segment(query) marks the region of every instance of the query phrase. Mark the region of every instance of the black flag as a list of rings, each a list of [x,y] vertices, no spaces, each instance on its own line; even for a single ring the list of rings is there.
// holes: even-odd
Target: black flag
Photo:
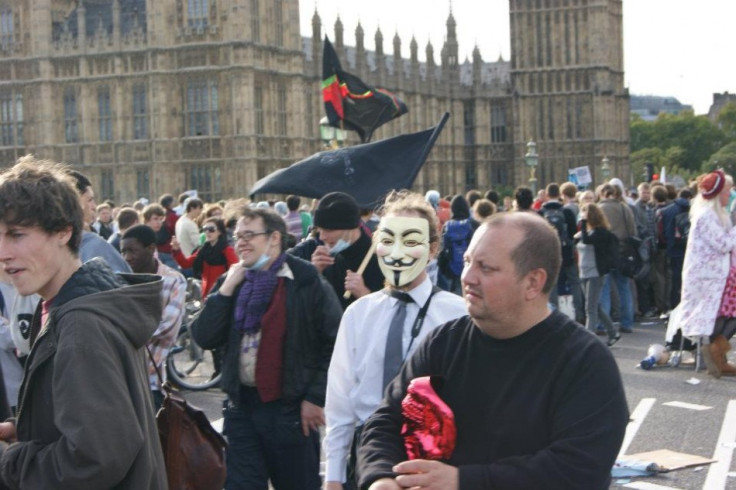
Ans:
[[[406,105],[397,96],[385,89],[370,87],[357,77],[342,70],[340,62],[334,49],[328,38],[325,36],[323,54],[323,80],[322,85],[323,99],[328,120],[330,125],[337,128],[354,130],[358,133],[363,143],[370,141],[373,132],[382,125],[408,112]]]
[[[410,188],[449,117],[449,113],[445,113],[437,126],[420,132],[398,136],[361,145],[320,152],[290,166],[279,170],[258,181],[250,191],[250,195],[261,193],[272,193],[293,194],[307,197],[320,198],[329,192],[340,191],[352,195],[362,208],[371,208],[380,203],[387,193],[394,189]]]

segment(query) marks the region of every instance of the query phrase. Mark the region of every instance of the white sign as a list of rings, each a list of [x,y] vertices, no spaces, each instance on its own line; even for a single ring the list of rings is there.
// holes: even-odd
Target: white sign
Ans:
[[[592,177],[589,168],[586,165],[568,170],[568,180],[574,183],[580,187],[584,187],[590,185],[592,182]]]

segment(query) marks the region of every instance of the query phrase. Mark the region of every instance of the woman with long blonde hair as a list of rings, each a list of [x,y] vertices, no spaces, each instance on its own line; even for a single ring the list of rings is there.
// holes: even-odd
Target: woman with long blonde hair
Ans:
[[[733,228],[726,208],[733,180],[720,169],[698,178],[699,193],[694,200],[690,210],[690,227],[684,261],[683,269],[681,301],[679,306],[680,314],[678,325],[684,336],[704,336],[711,342],[703,348],[703,355],[709,374],[717,378],[722,374],[736,375],[736,368],[726,362],[725,355],[731,347],[727,338],[719,332],[713,332],[721,302],[713,298],[721,298],[725,288],[731,263],[730,256],[736,244],[736,228]]]

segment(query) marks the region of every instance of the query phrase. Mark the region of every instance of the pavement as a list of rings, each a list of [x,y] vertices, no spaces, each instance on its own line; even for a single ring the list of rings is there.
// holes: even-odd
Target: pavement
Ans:
[[[632,454],[663,449],[715,459],[716,463],[697,466],[659,474],[653,477],[613,479],[610,488],[628,488],[648,490],[697,489],[711,490],[730,489],[736,490],[736,466],[734,462],[734,450],[736,446],[736,377],[723,377],[717,380],[708,375],[703,368],[696,372],[692,356],[687,352],[680,367],[656,366],[649,370],[641,370],[637,365],[646,355],[648,346],[655,343],[664,344],[666,322],[658,320],[635,323],[632,334],[622,334],[621,340],[611,348],[622,375],[631,417],[621,454]],[[193,404],[203,409],[213,423],[221,426],[223,393],[214,389],[204,392],[189,392],[184,395]],[[729,361],[736,364],[736,354],[730,353]]]

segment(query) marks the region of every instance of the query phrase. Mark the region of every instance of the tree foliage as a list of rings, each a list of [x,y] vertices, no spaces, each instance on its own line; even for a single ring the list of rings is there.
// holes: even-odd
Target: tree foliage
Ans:
[[[736,175],[736,140],[724,146],[711,156],[708,162],[703,165],[702,172],[708,172],[718,168],[723,168],[726,173],[732,175]]]
[[[687,180],[702,172],[711,170],[717,161],[719,166],[731,165],[731,158],[736,156],[736,149],[732,145],[736,138],[736,104],[732,103],[723,109],[718,119],[718,124],[714,124],[705,116],[695,116],[692,111],[684,111],[678,114],[660,114],[655,121],[645,121],[636,116],[631,119],[630,126],[631,158],[631,171],[637,179],[643,176],[646,163],[652,163],[657,174],[664,166],[668,176],[679,175]],[[731,171],[736,170],[736,161]]]
[[[730,102],[722,109],[717,118],[717,122],[727,139],[732,140],[730,141],[736,140],[736,102]]]

